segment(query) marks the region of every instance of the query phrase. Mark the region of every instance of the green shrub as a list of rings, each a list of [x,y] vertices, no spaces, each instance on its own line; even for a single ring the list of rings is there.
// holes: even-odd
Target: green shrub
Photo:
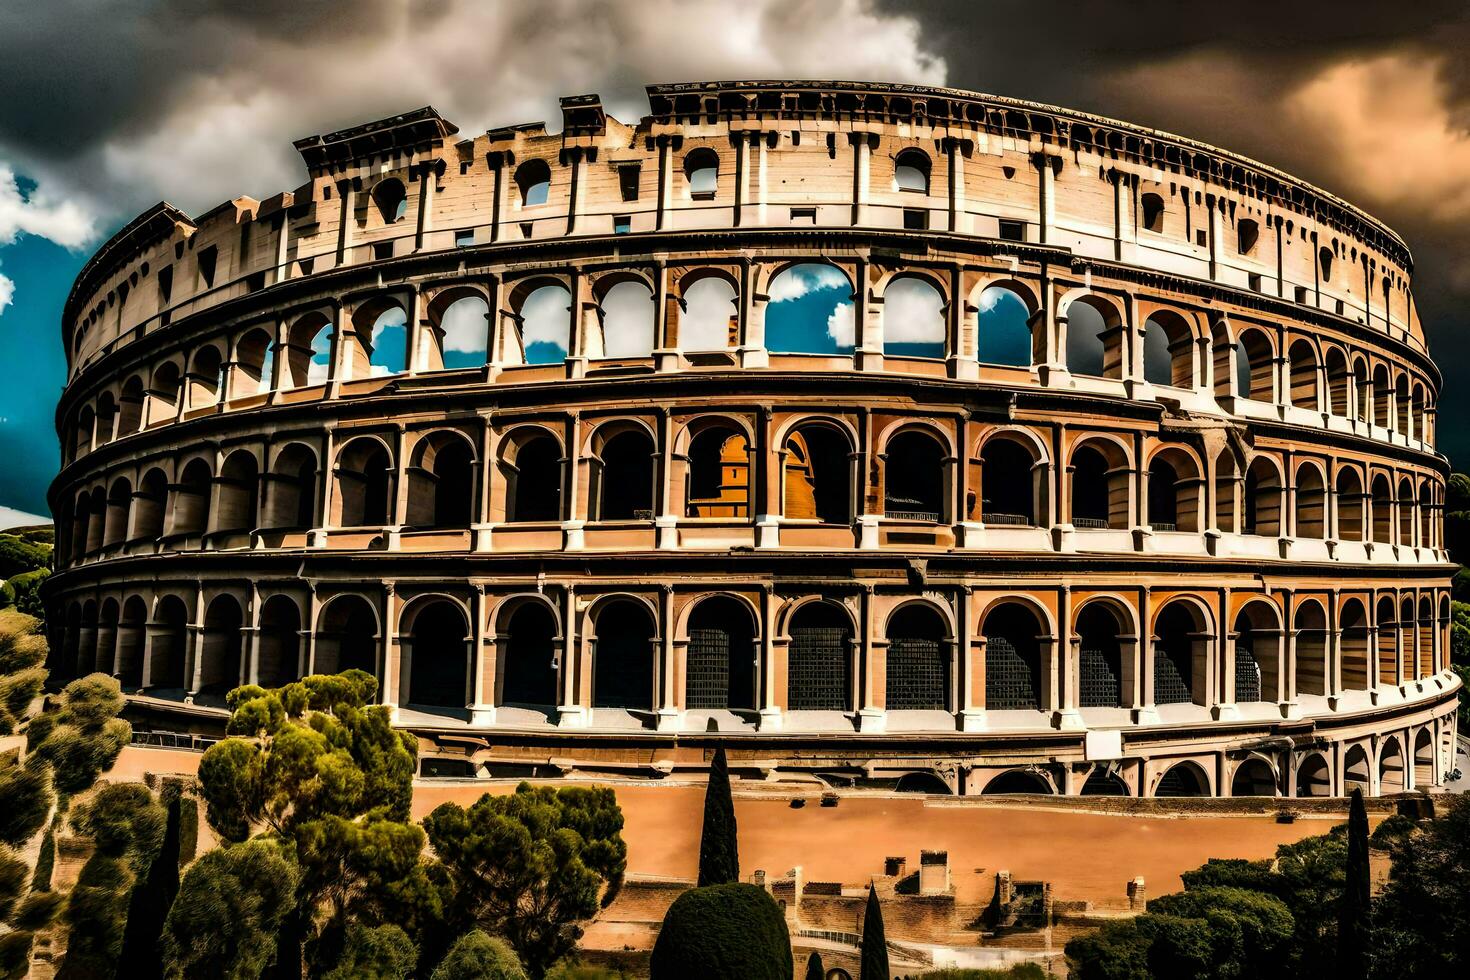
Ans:
[[[344,948],[335,968],[325,975],[325,980],[402,980],[413,969],[417,956],[417,949],[404,931],[396,925],[382,925],[372,929],[354,922],[346,932]]]
[[[431,976],[431,980],[526,980],[526,975],[513,949],[501,938],[491,936],[478,928],[463,935],[453,944]]]
[[[651,980],[680,980],[689,976],[716,980],[792,980],[793,964],[789,934],[781,909],[763,889],[743,882],[687,890],[673,903],[665,917],[651,957]]]

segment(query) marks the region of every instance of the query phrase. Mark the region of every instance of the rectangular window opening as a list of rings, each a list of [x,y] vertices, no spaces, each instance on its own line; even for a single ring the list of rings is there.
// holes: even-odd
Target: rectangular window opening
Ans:
[[[456,247],[469,247],[475,244],[475,231],[471,229],[469,230],[461,230],[456,232],[455,241]]]
[[[217,246],[210,246],[199,251],[197,259],[200,276],[204,289],[213,288],[217,263]]]
[[[1023,221],[1002,219],[999,223],[999,237],[1003,240],[1021,242],[1025,241],[1025,226]]]
[[[636,201],[639,196],[639,186],[641,171],[641,166],[636,163],[619,165],[618,169],[620,190],[623,201]]]
[[[631,232],[631,216],[627,215],[617,215],[613,217],[613,230],[615,234],[627,234]]]
[[[379,260],[392,259],[394,252],[394,242],[388,242],[374,243],[373,248],[374,256],[375,260]]]
[[[927,210],[921,209],[905,209],[903,213],[904,226],[905,230],[927,230],[929,226],[929,215]]]
[[[814,207],[794,207],[790,209],[790,219],[792,223],[797,224],[803,223],[815,225],[817,209]]]

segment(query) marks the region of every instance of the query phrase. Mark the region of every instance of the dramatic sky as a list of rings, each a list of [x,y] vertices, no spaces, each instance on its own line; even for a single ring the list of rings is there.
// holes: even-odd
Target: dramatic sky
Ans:
[[[1470,5],[1463,0],[1398,3],[1239,0],[1222,8],[1157,0],[737,0],[420,0],[51,0],[0,5],[0,362],[10,369],[0,395],[0,504],[45,513],[45,488],[58,466],[51,412],[64,377],[57,322],[68,286],[90,250],[138,212],[163,198],[195,214],[242,193],[262,198],[304,180],[292,140],[432,103],[468,135],[493,126],[558,117],[558,96],[598,91],[615,114],[632,121],[646,106],[641,89],[646,83],[719,78],[848,78],[943,84],[1090,110],[1213,142],[1282,167],[1360,204],[1406,236],[1416,256],[1415,289],[1434,352],[1446,375],[1440,428],[1442,448],[1462,466],[1470,466],[1470,428],[1458,424],[1470,403],[1470,348],[1460,315],[1470,297],[1470,59]]]

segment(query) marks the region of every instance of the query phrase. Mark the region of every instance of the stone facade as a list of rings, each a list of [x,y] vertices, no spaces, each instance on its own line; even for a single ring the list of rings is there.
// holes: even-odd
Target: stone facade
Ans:
[[[1407,245],[1373,217],[1284,173],[1203,144],[1082,113],[954,91],[843,83],[740,82],[650,87],[651,114],[630,126],[608,116],[595,96],[564,99],[561,132],[531,123],[464,138],[431,108],[297,143],[311,179],[264,202],[240,197],[196,219],[160,203],[104,245],[77,278],[61,324],[71,373],[56,414],[65,463],[52,488],[60,567],[46,586],[59,675],[101,670],[120,676],[142,710],[196,729],[231,685],[360,666],[425,749],[487,772],[574,771],[653,776],[706,767],[712,728],[740,769],[940,791],[1237,795],[1387,793],[1436,784],[1451,765],[1457,680],[1449,669],[1449,564],[1440,530],[1447,462],[1433,449],[1438,376],[1415,311]],[[833,352],[794,344],[786,309],[816,293],[833,298]]]

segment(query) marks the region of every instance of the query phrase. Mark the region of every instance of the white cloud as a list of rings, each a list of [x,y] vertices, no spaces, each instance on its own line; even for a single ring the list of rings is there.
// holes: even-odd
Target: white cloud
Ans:
[[[443,345],[445,352],[485,353],[488,334],[487,307],[484,301],[476,297],[467,297],[453,303],[445,310],[440,326],[444,332]]]
[[[570,292],[563,286],[543,286],[532,292],[526,299],[521,307],[523,344],[527,347],[539,342],[556,344],[564,350],[568,349],[570,308]]]
[[[883,311],[884,337],[886,343],[944,343],[946,333],[943,311],[943,299],[936,289],[926,281],[911,277],[903,277],[891,281],[884,293]]]
[[[813,263],[794,266],[776,277],[770,287],[769,302],[774,303],[796,300],[812,292],[841,287],[851,288],[846,276],[833,266]]]
[[[0,162],[0,245],[12,244],[20,235],[31,235],[47,239],[66,248],[78,248],[88,243],[95,235],[95,221],[75,202],[68,200],[56,200],[45,188],[38,186],[27,195],[22,193],[15,171],[6,163]]]
[[[845,302],[835,308],[828,318],[826,327],[827,333],[839,347],[854,347],[855,336],[854,305],[849,302]]]
[[[0,313],[3,313],[4,309],[13,302],[15,287],[14,281],[0,273]]]
[[[683,291],[684,308],[679,319],[679,339],[683,350],[724,350],[730,345],[729,335],[731,319],[737,312],[734,289],[727,281],[712,277],[698,281]]]
[[[635,357],[648,355],[656,345],[654,335],[655,317],[651,294],[647,287],[639,283],[628,281],[615,284],[602,299],[604,355],[611,357]]]

